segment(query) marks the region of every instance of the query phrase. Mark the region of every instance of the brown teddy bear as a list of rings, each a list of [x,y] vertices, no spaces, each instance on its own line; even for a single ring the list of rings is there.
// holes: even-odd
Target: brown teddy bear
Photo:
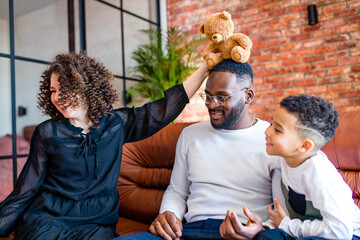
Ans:
[[[200,25],[199,30],[202,34],[205,34],[208,39],[212,41],[212,42],[204,51],[202,55],[206,62],[209,68],[213,68],[217,64],[223,60],[232,58],[235,61],[244,63],[249,59],[250,55],[250,50],[252,46],[252,42],[249,37],[241,33],[237,33],[233,34],[234,29],[234,25],[230,13],[224,11],[222,12],[213,14],[206,19],[205,23]],[[220,56],[216,55],[219,51],[223,54]]]

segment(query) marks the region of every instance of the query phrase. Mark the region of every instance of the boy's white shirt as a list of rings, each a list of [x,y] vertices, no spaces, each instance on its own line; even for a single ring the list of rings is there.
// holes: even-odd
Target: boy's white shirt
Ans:
[[[360,211],[353,199],[351,190],[333,165],[322,151],[318,151],[315,155],[296,168],[292,168],[288,166],[285,160],[281,161],[281,178],[286,187],[290,186],[296,193],[304,194],[306,201],[311,201],[314,207],[319,210],[323,218],[322,220],[308,220],[302,221],[299,219],[292,219],[285,217],[280,224],[279,228],[296,238],[314,236],[333,239],[351,239],[353,235],[360,236]],[[280,201],[284,209],[286,209],[283,196]]]

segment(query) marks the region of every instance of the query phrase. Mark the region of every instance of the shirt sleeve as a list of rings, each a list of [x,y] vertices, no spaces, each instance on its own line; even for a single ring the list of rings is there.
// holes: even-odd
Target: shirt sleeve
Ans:
[[[176,148],[175,161],[169,185],[164,193],[160,209],[160,213],[167,211],[172,211],[181,221],[185,215],[186,209],[186,203],[189,195],[190,183],[188,176],[188,168],[186,148],[183,131],[178,140]]]
[[[273,200],[275,198],[279,200],[283,207],[285,203],[285,201],[280,187],[281,175],[281,166],[280,164],[281,158],[276,156],[269,156],[270,158],[270,170],[271,180],[272,192],[272,196]],[[273,229],[276,227],[274,223],[271,219],[267,219],[267,220],[263,222],[263,226],[268,229]],[[285,211],[287,211],[286,208]]]
[[[121,118],[123,119],[125,128],[125,142],[131,142],[141,140],[146,138],[152,135],[173,121],[182,111],[186,105],[189,101],[188,97],[184,88],[182,84],[180,84],[170,88],[164,92],[165,97],[156,101],[146,104],[140,107],[132,108],[126,108],[122,114]]]
[[[45,164],[46,166],[46,158],[43,145],[40,140],[40,136],[38,126],[35,130],[31,141],[29,157],[18,179],[12,192],[0,205],[0,236],[8,236],[14,229],[26,209],[35,197],[39,189],[43,182],[46,171]]]

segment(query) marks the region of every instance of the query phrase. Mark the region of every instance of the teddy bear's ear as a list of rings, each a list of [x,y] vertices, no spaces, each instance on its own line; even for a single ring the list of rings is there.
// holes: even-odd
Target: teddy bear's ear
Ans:
[[[201,34],[204,34],[205,30],[204,32],[204,24],[202,24],[199,26],[199,30]]]
[[[230,20],[231,18],[231,14],[229,12],[223,11],[220,15],[220,17],[226,20]]]

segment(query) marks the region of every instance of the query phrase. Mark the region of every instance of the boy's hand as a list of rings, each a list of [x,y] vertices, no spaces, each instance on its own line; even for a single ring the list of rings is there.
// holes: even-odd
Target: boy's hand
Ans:
[[[273,210],[272,207],[272,205],[269,205],[269,210],[268,210],[270,215],[270,219],[274,222],[276,227],[278,227],[283,219],[284,218],[289,215],[287,215],[287,214],[281,205],[278,199],[275,198],[274,201],[275,206],[277,209],[278,210]]]

